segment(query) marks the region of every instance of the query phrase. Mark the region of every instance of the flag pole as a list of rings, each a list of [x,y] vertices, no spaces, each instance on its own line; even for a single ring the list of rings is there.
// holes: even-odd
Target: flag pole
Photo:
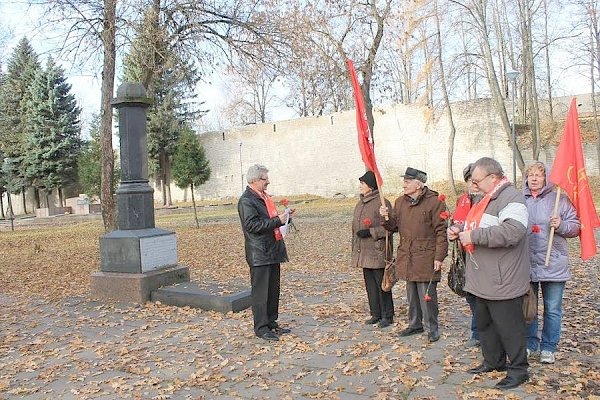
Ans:
[[[551,253],[551,248],[552,248],[555,230],[555,229],[552,225],[550,232],[550,233],[544,266],[546,267],[548,266]],[[557,189],[555,202],[553,210],[552,217],[556,217],[558,209],[561,191],[561,187],[559,186],[558,185]]]
[[[382,185],[382,184],[377,177],[377,174],[375,174],[376,179],[378,187],[378,189],[380,200],[382,206],[386,207],[385,198],[383,194]],[[389,220],[389,216],[384,216],[385,220],[387,221]],[[386,230],[386,235],[387,235],[387,231]],[[390,212],[392,211],[390,210],[389,210]],[[387,236],[386,237],[387,240]]]

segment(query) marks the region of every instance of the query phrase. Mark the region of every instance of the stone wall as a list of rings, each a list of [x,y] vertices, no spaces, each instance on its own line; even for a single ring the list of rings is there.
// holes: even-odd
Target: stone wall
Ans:
[[[365,172],[358,148],[354,110],[320,117],[307,118],[235,128],[226,131],[201,134],[200,138],[206,150],[212,171],[211,179],[197,190],[198,198],[207,199],[239,196],[245,185],[245,174],[250,164],[261,163],[269,168],[271,181],[269,192],[275,195],[313,194],[328,197],[338,194],[353,195],[357,193],[357,178]],[[447,114],[435,115],[431,108],[414,105],[399,105],[376,110],[374,134],[376,159],[383,177],[385,193],[397,193],[401,191],[401,174],[408,165],[427,171],[431,182],[447,180],[447,160],[449,129]],[[463,167],[478,158],[488,156],[498,159],[505,169],[507,176],[512,177],[512,153],[509,141],[490,100],[453,103],[453,113],[456,129],[454,152],[454,177],[460,180]],[[584,146],[588,175],[598,175],[598,162],[594,144]],[[555,149],[544,149],[539,159],[551,164]],[[173,188],[173,201],[184,199],[184,191]],[[524,157],[531,157],[531,151],[523,150]]]

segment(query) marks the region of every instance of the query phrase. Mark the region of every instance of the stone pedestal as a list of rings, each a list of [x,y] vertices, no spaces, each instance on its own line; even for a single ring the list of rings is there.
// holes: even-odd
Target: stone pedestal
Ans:
[[[144,303],[151,300],[152,292],[162,287],[171,285],[178,282],[188,282],[190,279],[189,267],[179,265],[147,273],[127,273],[105,272],[93,272],[91,279],[91,297],[95,298],[129,302]]]
[[[113,100],[113,106],[118,109],[119,119],[121,178],[118,190],[116,191],[118,212],[117,222],[118,230],[108,233],[100,238],[100,272],[92,274],[92,296],[96,298],[124,301],[144,302],[150,300],[150,293],[159,287],[189,281],[189,268],[177,264],[176,238],[174,233],[155,227],[153,200],[153,190],[148,182],[146,127],[146,109],[150,104],[143,86],[138,83],[123,83],[117,91],[117,98]]]
[[[100,255],[101,259],[100,270],[104,272],[143,273],[163,268],[177,265],[176,235],[172,232],[157,228],[136,230],[117,230],[104,235],[100,240]]]

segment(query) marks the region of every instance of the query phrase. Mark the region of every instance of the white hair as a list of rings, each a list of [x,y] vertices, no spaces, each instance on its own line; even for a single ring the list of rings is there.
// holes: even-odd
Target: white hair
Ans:
[[[259,164],[253,164],[248,170],[246,175],[246,179],[249,184],[250,184],[259,180],[262,178],[262,175],[266,174],[270,171],[263,165]]]

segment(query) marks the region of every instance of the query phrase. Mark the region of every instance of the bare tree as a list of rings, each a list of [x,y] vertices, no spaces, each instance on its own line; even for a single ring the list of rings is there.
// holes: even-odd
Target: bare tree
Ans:
[[[443,51],[441,35],[440,13],[438,7],[438,0],[435,0],[434,5],[434,11],[433,15],[435,20],[437,45],[438,52],[437,57],[440,70],[440,82],[448,116],[450,129],[449,140],[447,165],[448,169],[448,178],[452,189],[456,194],[456,188],[453,175],[453,164],[454,142],[456,134],[456,129],[454,123],[451,105],[446,83],[446,77],[443,59]]]
[[[463,2],[455,0],[449,0],[453,3],[459,5],[462,10],[466,13],[465,19],[469,24],[471,28],[471,33],[477,42],[481,52],[481,57],[485,70],[490,93],[508,140],[511,143],[511,126],[509,121],[504,99],[506,91],[501,90],[500,82],[505,78],[499,79],[496,71],[497,65],[492,44],[492,38],[490,34],[491,26],[489,19],[488,1],[484,0],[467,0]],[[517,164],[521,170],[524,170],[524,161],[520,150],[517,146],[515,150]]]

